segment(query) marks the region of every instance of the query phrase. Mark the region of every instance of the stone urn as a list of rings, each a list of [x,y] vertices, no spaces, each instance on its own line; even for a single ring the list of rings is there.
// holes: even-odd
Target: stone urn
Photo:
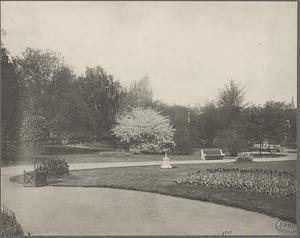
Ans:
[[[160,168],[167,169],[173,168],[172,167],[170,163],[170,160],[167,155],[167,153],[165,153],[165,156],[163,158],[163,162],[161,166],[160,167]]]

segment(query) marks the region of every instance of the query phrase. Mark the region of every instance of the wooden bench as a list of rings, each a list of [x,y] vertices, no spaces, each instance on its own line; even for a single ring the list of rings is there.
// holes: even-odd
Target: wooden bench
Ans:
[[[217,148],[215,149],[201,150],[201,159],[206,160],[223,160],[225,156],[225,152],[224,154],[221,149],[217,149]]]

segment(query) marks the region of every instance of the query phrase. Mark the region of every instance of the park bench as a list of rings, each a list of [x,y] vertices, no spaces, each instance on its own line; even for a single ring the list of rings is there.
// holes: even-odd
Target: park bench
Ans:
[[[224,159],[225,155],[225,153],[223,153],[221,149],[215,148],[217,149],[210,149],[204,150],[206,149],[201,150],[201,159],[206,160],[220,160]]]

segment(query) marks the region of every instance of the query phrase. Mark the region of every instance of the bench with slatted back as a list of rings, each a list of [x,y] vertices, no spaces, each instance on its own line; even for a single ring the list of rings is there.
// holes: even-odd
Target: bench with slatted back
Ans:
[[[217,149],[205,149],[201,150],[201,159],[208,160],[223,160],[225,156],[225,152],[224,154],[221,149],[215,148]]]

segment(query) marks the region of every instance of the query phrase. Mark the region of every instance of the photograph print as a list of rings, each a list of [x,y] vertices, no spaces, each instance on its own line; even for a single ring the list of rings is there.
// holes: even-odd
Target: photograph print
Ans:
[[[1,1],[1,222],[0,237],[47,236],[167,236],[297,235],[296,205],[297,121],[297,2],[226,1]]]

